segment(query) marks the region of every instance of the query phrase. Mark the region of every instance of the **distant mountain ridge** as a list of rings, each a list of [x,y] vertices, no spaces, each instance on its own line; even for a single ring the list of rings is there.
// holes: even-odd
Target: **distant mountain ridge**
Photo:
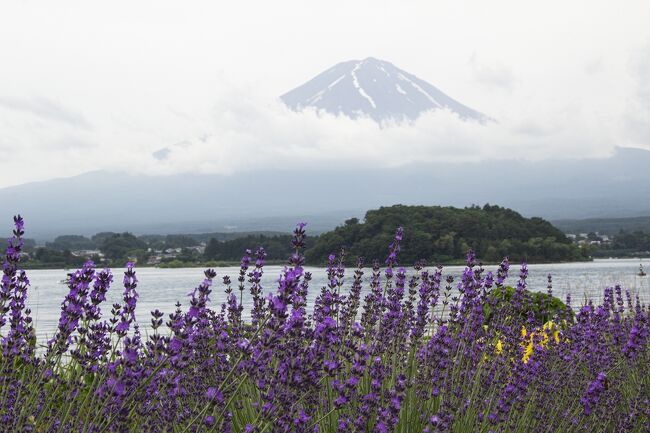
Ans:
[[[638,217],[618,218],[599,218],[577,219],[566,219],[551,221],[554,225],[566,233],[570,233],[574,234],[596,232],[605,235],[617,235],[621,230],[629,232],[642,231],[650,233],[650,216],[636,216]]]
[[[431,84],[397,67],[389,62],[370,57],[363,60],[353,60],[339,63],[300,86],[282,95],[281,99],[286,105],[295,110],[311,107],[337,115],[342,114],[352,118],[367,116],[378,122],[389,120],[414,120],[422,113],[431,110],[448,109],[465,119],[484,121],[489,117],[464,105],[450,97]]]
[[[463,206],[490,203],[511,208],[525,216],[539,216],[551,220],[598,217],[625,217],[650,215],[650,203],[642,198],[650,196],[650,151],[635,149],[620,149],[611,157],[602,159],[531,161],[500,160],[475,163],[418,164],[395,168],[364,167],[346,170],[277,170],[272,168],[227,176],[188,174],[169,176],[149,176],[107,172],[95,172],[73,177],[27,184],[0,189],[0,233],[8,233],[12,215],[19,212],[25,217],[27,236],[47,240],[63,234],[89,234],[105,231],[132,231],[139,234],[168,233],[196,233],[217,231],[290,230],[297,221],[308,221],[310,233],[330,230],[348,218],[364,216],[366,210],[393,204]]]

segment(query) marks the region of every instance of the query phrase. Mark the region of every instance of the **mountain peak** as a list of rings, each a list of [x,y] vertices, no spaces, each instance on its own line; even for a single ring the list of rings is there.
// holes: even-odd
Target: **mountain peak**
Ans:
[[[389,62],[372,57],[368,57],[362,60],[351,60],[337,64],[300,86],[281,96],[282,101],[291,108],[298,111],[308,107],[312,107],[337,115],[341,114],[354,118],[366,116],[380,122],[387,120],[414,120],[422,113],[430,110],[447,109],[458,114],[461,118],[482,121],[487,120],[486,116],[462,104],[448,96],[434,86],[399,68]]]

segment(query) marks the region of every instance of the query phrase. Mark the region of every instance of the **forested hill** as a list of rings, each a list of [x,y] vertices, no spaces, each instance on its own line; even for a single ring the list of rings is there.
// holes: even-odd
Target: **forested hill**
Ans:
[[[409,265],[422,258],[431,263],[447,263],[462,260],[469,248],[474,249],[479,259],[487,262],[498,261],[505,256],[516,262],[525,259],[531,262],[551,262],[585,260],[585,253],[549,222],[539,217],[527,218],[512,210],[487,204],[482,207],[457,208],[434,206],[410,206],[398,205],[367,211],[364,223],[354,218],[346,221],[344,225],[320,236],[306,254],[308,264],[325,264],[328,255],[344,246],[351,261],[363,256],[367,263],[375,259],[383,260],[396,228],[401,225],[404,229],[404,237],[399,257],[402,264]]]
[[[506,255],[516,262],[525,258],[530,262],[548,262],[585,260],[594,247],[587,244],[581,247],[567,239],[561,231],[542,218],[525,218],[514,211],[497,206],[472,207],[468,208],[409,206],[396,205],[368,211],[363,222],[355,218],[347,220],[342,226],[319,236],[312,236],[308,226],[305,252],[308,265],[324,265],[329,254],[338,252],[345,246],[349,264],[354,264],[361,255],[369,265],[374,259],[384,260],[397,227],[402,226],[405,232],[399,259],[401,264],[408,266],[421,259],[425,259],[431,264],[448,264],[462,261],[468,249],[473,248],[481,261],[498,262]],[[247,248],[254,252],[260,246],[266,250],[268,262],[283,263],[292,252],[291,235],[275,233],[217,233],[157,236],[107,232],[97,234],[89,238],[78,235],[60,236],[44,247],[29,243],[25,245],[27,265],[31,267],[78,267],[88,258],[105,266],[120,266],[127,261],[136,261],[139,265],[182,266],[215,266],[239,261]],[[634,252],[647,250],[648,238],[637,233],[625,237],[621,235],[605,247]]]

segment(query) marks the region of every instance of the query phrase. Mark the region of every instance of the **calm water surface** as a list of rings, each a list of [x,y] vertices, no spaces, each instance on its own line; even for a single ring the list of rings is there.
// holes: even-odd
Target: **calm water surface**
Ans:
[[[534,291],[545,291],[549,272],[553,277],[554,294],[564,299],[567,293],[571,293],[574,307],[579,305],[585,297],[601,300],[603,287],[621,284],[634,294],[638,294],[647,305],[650,300],[650,276],[637,277],[639,264],[643,262],[645,268],[650,271],[650,260],[626,259],[610,259],[591,262],[529,265],[528,287]],[[137,270],[139,299],[136,312],[137,319],[146,330],[150,320],[150,311],[157,308],[166,313],[171,313],[177,300],[186,308],[189,299],[187,294],[203,280],[203,272],[198,268],[169,269],[143,268]],[[62,301],[68,290],[66,285],[59,282],[71,271],[60,270],[28,270],[31,283],[27,305],[31,308],[39,342],[45,342],[56,330]],[[218,308],[226,299],[220,277],[230,275],[234,288],[237,284],[238,267],[216,268],[218,274],[211,299],[213,308]],[[115,269],[115,281],[107,295],[107,300],[102,310],[109,315],[112,303],[121,301],[122,291],[121,283],[123,270]],[[306,267],[314,275],[310,285],[309,302],[311,306],[322,285],[326,285],[326,274],[323,268]],[[282,266],[267,266],[262,281],[265,294],[274,291]],[[450,266],[443,269],[443,276],[451,275],[457,280],[464,268],[460,266]],[[512,265],[509,285],[515,285],[517,281],[518,267]],[[250,295],[244,292],[245,312],[251,307]],[[344,292],[348,290],[354,273],[349,269]],[[486,271],[495,271],[498,266],[486,266]],[[367,283],[364,292],[368,290]],[[369,269],[365,276],[369,276]]]

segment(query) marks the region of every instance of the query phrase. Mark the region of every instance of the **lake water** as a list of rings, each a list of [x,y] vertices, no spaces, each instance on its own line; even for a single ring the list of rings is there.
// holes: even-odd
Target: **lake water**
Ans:
[[[586,296],[600,301],[604,287],[620,284],[634,294],[638,294],[647,305],[650,300],[650,276],[642,277],[637,276],[639,264],[643,262],[638,259],[612,259],[589,262],[529,265],[528,288],[535,291],[545,291],[549,272],[553,277],[553,287],[555,295],[564,299],[567,293],[571,293],[574,307],[579,306]],[[174,304],[179,300],[185,308],[190,298],[186,295],[203,280],[203,271],[198,268],[166,269],[152,268],[137,269],[139,299],[135,316],[145,330],[149,327],[150,311],[156,309],[169,313],[175,309]],[[61,270],[27,270],[31,283],[27,304],[31,309],[39,342],[44,343],[56,330],[62,301],[68,290],[67,285],[59,283],[69,271]],[[229,274],[236,288],[238,271],[237,267],[216,268],[217,275],[211,300],[211,306],[217,310],[226,299],[220,277]],[[107,295],[107,302],[103,304],[103,312],[110,315],[111,303],[121,302],[122,290],[121,282],[123,270],[115,269],[115,281]],[[306,267],[314,275],[310,285],[309,304],[313,306],[313,301],[326,281],[326,274],[323,268]],[[262,283],[265,293],[275,290],[282,266],[266,266]],[[451,266],[443,268],[443,276],[452,275],[457,281],[464,268],[460,266]],[[508,284],[515,285],[518,277],[518,267],[513,264]],[[351,284],[353,273],[351,268],[347,274],[344,292],[348,291]],[[250,296],[244,292],[245,312],[251,307]],[[485,266],[486,271],[495,271],[497,266]],[[643,266],[650,271],[650,259]],[[369,276],[371,270],[367,269],[365,277]],[[369,290],[366,283],[364,293]]]

